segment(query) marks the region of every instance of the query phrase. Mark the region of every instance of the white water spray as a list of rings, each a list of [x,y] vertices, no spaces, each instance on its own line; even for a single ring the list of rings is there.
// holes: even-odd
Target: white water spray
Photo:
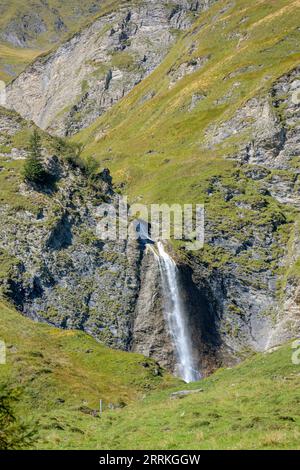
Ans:
[[[150,245],[152,251],[155,255],[159,263],[165,300],[165,314],[168,325],[175,347],[177,358],[177,372],[179,376],[188,383],[201,379],[200,372],[195,369],[192,351],[191,339],[188,328],[183,303],[180,294],[179,288],[178,269],[174,261],[165,250],[162,242],[157,242],[158,255]]]

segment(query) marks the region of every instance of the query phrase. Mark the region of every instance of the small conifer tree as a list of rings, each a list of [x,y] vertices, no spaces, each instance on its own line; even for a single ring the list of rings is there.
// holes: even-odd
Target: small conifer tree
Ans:
[[[33,133],[30,138],[29,145],[29,153],[26,159],[24,170],[24,177],[27,181],[40,184],[45,183],[47,175],[42,162],[42,151],[41,138],[39,132],[35,129]]]

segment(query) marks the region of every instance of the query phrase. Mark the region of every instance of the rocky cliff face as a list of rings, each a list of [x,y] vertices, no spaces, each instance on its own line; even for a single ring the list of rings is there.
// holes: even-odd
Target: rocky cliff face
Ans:
[[[27,186],[19,176],[23,161],[27,154],[26,146],[19,146],[18,142],[26,136],[28,124],[15,114],[2,111],[0,120],[1,140],[1,222],[0,227],[1,293],[12,301],[23,314],[37,320],[65,328],[82,329],[109,346],[136,351],[156,359],[172,371],[176,360],[171,336],[165,322],[159,267],[152,252],[138,242],[100,241],[96,236],[97,206],[106,201],[118,207],[118,196],[114,191],[109,173],[104,170],[96,180],[90,181],[82,170],[54,154],[51,145],[52,139],[44,135],[44,150],[45,164],[56,179],[56,186],[42,189]],[[261,215],[259,225],[253,219],[251,232],[242,232],[239,238],[221,229],[213,219],[208,218],[206,228],[206,249],[201,253],[172,254],[177,259],[181,278],[181,294],[188,306],[188,321],[192,337],[194,353],[202,373],[207,374],[220,365],[234,362],[249,350],[263,350],[299,334],[299,285],[297,267],[299,241],[298,224],[287,220],[287,213],[283,210],[267,219]],[[287,198],[294,211],[298,211],[298,170],[293,170],[293,187],[287,177],[296,151],[295,142],[299,136],[297,114],[300,110],[294,101],[298,70],[277,81],[270,93],[269,100],[264,97],[253,100],[238,112],[226,129],[246,123],[257,131],[256,138],[229,157],[239,160],[238,179],[259,182],[262,198],[253,200],[252,204],[270,204],[278,192],[278,187],[283,187],[278,199]],[[208,197],[218,194],[238,205],[244,205],[243,194],[237,185],[234,191],[221,179],[211,181]],[[217,263],[220,250],[230,250],[232,256],[224,263]],[[6,180],[13,187],[13,201],[8,197],[5,185]],[[280,230],[292,241],[287,251]],[[210,263],[205,257],[210,249],[213,257]],[[218,144],[221,144],[222,129],[218,129]],[[244,119],[245,115],[256,115],[256,120]],[[264,128],[258,124],[262,118],[267,120]],[[252,163],[248,163],[250,143]],[[284,144],[277,136],[285,134]],[[257,162],[256,158],[264,159],[263,165]]]
[[[137,243],[117,242],[103,242],[96,237],[97,214],[96,207],[103,202],[117,205],[117,198],[112,189],[109,173],[104,170],[94,182],[89,181],[81,170],[56,157],[50,149],[45,148],[45,165],[56,180],[55,188],[35,188],[23,183],[18,171],[26,154],[26,150],[8,149],[1,156],[1,181],[15,178],[14,197],[17,201],[9,199],[4,189],[2,193],[1,215],[0,234],[1,265],[6,266],[6,261],[12,260],[2,274],[1,281],[1,293],[11,299],[21,312],[35,320],[48,322],[59,327],[82,329],[109,345],[123,349],[127,349],[130,342],[130,332],[136,297],[139,289],[139,265],[140,251]],[[26,130],[26,123],[12,115],[2,114],[0,124],[2,139],[5,135],[9,141]]]
[[[207,210],[205,229],[205,246],[201,253],[183,252],[178,262],[181,268],[183,294],[189,307],[189,322],[193,337],[194,350],[198,352],[199,367],[206,373],[221,364],[235,362],[251,350],[261,351],[298,336],[300,332],[299,269],[299,213],[300,205],[299,166],[300,138],[299,117],[300,69],[296,68],[276,81],[267,94],[262,94],[250,100],[229,120],[217,128],[209,128],[203,145],[216,151],[226,147],[228,141],[238,134],[240,140],[234,152],[227,154],[227,158],[237,162],[235,175],[229,179],[223,176],[213,177],[208,184],[206,205],[231,204],[231,217],[226,224],[228,215],[224,212],[223,219]],[[151,348],[162,351],[172,365],[172,349],[160,333],[160,322],[156,317],[158,310],[154,306],[159,300],[155,295],[156,289],[150,286],[140,309],[137,335],[140,351],[151,355]],[[150,332],[152,323],[158,327],[152,341]],[[234,208],[238,208],[240,221],[236,224]],[[157,277],[147,281],[148,286],[157,284]],[[259,209],[258,216],[253,215]],[[154,275],[155,269],[150,271]]]
[[[300,182],[299,154],[300,150],[299,103],[300,84],[299,77],[300,68],[296,68],[275,83],[269,93],[252,99],[229,120],[219,127],[209,129],[205,146],[216,149],[226,145],[226,141],[237,135],[243,140],[237,151],[226,156],[238,162],[235,179],[229,182],[220,177],[212,179],[208,192],[208,200],[218,194],[220,199],[232,203],[243,210],[239,232],[233,232],[220,221],[208,217],[206,227],[206,243],[212,253],[211,263],[204,261],[206,248],[200,257],[189,256],[194,282],[203,294],[214,314],[222,346],[229,356],[239,355],[248,349],[263,350],[290,338],[297,337],[300,331],[299,278],[299,236]],[[250,222],[245,219],[247,211],[255,208],[261,208],[257,222],[253,216]],[[275,212],[272,208],[273,200],[279,203]],[[214,263],[223,256],[223,262]],[[253,197],[245,195],[251,190]]]
[[[177,0],[157,2],[152,0],[143,2],[132,2],[128,5],[121,4],[119,9],[101,17],[90,26],[78,33],[56,51],[37,60],[22,73],[9,87],[7,93],[7,106],[17,111],[24,117],[33,121],[40,127],[58,135],[71,135],[90,124],[124,96],[160,63],[182,30],[190,27],[197,12],[209,5],[212,1],[200,1]]]
[[[170,370],[174,370],[176,359],[172,338],[168,330],[163,308],[164,302],[158,263],[150,250],[138,241],[102,241],[97,236],[96,228],[98,220],[97,207],[102,203],[109,203],[118,209],[118,196],[114,191],[108,170],[101,172],[96,180],[90,181],[81,169],[53,152],[52,141],[45,133],[43,137],[43,149],[45,166],[55,180],[55,184],[41,188],[28,185],[21,176],[22,166],[28,152],[25,145],[19,146],[20,139],[24,142],[32,128],[16,114],[2,110],[0,116],[1,149],[0,158],[1,197],[0,252],[0,294],[11,301],[25,315],[37,321],[46,322],[61,328],[83,330],[111,347],[135,351],[154,358]],[[193,333],[194,350],[203,373],[209,373],[221,361],[218,352],[218,335],[214,326],[215,319],[211,314],[206,300],[193,282],[191,269],[183,265],[181,269],[182,285],[182,294],[189,306],[189,325]],[[7,193],[6,180],[12,191],[11,196]],[[199,315],[199,310],[203,307],[203,314]]]
[[[299,111],[300,71],[299,66],[277,80],[269,90],[254,93],[217,125],[206,125],[205,136],[196,142],[201,152],[222,155],[232,166],[208,169],[206,178],[198,181],[189,173],[194,198],[203,197],[206,208],[205,248],[197,253],[181,250],[172,253],[178,262],[181,278],[181,294],[188,306],[188,319],[196,358],[202,371],[208,373],[219,365],[232,363],[252,350],[263,350],[300,334],[299,254],[300,166],[299,158],[300,146]],[[118,198],[106,172],[92,186],[80,169],[71,167],[45,148],[46,164],[58,177],[56,188],[44,193],[15,181],[17,200],[8,200],[9,190],[6,186],[14,182],[16,167],[26,155],[26,149],[17,144],[24,138],[24,122],[12,114],[3,112],[0,123],[2,134],[0,144],[1,172],[3,186],[1,226],[1,256],[7,269],[0,277],[4,294],[13,300],[25,315],[66,328],[81,328],[108,345],[139,352],[157,359],[172,370],[175,360],[172,339],[166,328],[159,270],[153,254],[137,243],[99,241],[95,238],[96,214],[95,206],[103,200],[117,204]],[[143,2],[120,8],[116,13],[102,17],[51,54],[35,62],[8,89],[8,104],[53,133],[71,134],[86,126],[124,96],[159,64],[178,33],[189,25],[196,13],[211,2]],[[210,94],[197,88],[197,72],[211,60],[210,54],[197,55],[167,68],[166,88],[185,96],[189,114]],[[160,162],[159,152],[148,150],[143,156],[143,171],[148,160],[153,158],[155,171],[169,164],[182,177],[170,154]],[[232,83],[230,90],[213,102],[213,106],[226,106],[240,85],[238,81]],[[107,130],[94,126],[93,145],[100,141]],[[145,86],[143,101],[153,99],[152,91]],[[187,91],[178,89],[186,76],[189,81]],[[230,80],[244,73],[243,69],[231,72]],[[95,132],[100,133],[94,143]]]
[[[174,371],[176,367],[177,359],[172,335],[168,328],[168,324],[164,310],[165,301],[162,286],[162,281],[158,262],[152,250],[146,248],[146,252],[142,258],[141,269],[140,290],[136,305],[132,334],[132,350],[156,359],[164,366]],[[221,344],[216,322],[216,317],[212,307],[208,303],[207,298],[194,282],[192,269],[186,264],[179,264],[180,286],[180,294],[186,306],[187,324],[191,334],[194,362],[204,375],[208,374],[226,360],[221,348]],[[172,253],[175,258],[176,253]]]

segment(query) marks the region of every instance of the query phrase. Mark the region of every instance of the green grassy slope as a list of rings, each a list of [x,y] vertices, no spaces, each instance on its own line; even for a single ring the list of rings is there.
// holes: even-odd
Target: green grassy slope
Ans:
[[[209,126],[225,121],[250,98],[269,89],[274,80],[298,64],[300,58],[298,21],[300,2],[285,0],[249,2],[245,0],[238,0],[233,3],[222,0],[201,15],[190,31],[176,44],[162,64],[124,99],[96,122],[93,126],[79,134],[76,138],[87,143],[86,152],[103,161],[112,170],[116,181],[127,182],[127,191],[131,198],[149,202],[203,201],[209,178],[219,174],[231,176],[235,166],[233,162],[224,160],[223,156],[232,153],[243,138],[247,140],[250,136],[239,136],[229,140],[227,147],[210,149],[204,148],[205,134]],[[182,64],[190,62],[200,57],[209,58],[200,70],[188,75],[170,88],[170,71],[175,70]],[[190,108],[193,94],[203,95],[194,110]],[[144,97],[154,96],[148,100]]]
[[[13,31],[13,33],[20,31],[20,37],[24,31],[26,35],[26,47],[16,47],[10,42],[5,41],[5,36],[1,39],[0,33],[0,80],[9,81],[17,74],[23,70],[27,64],[33,61],[39,54],[53,48],[98,16],[112,9],[117,5],[123,2],[120,0],[96,2],[93,0],[86,0],[83,2],[79,0],[50,0],[46,2],[39,0],[31,0],[25,2],[21,0],[2,0],[0,7],[0,32]],[[40,33],[35,31],[32,26],[23,28],[26,23],[30,24],[31,18],[35,18],[37,14],[44,26],[44,30]],[[57,27],[57,23],[63,21],[63,26]]]
[[[109,350],[82,333],[58,330],[45,325],[33,323],[2,303],[0,307],[0,337],[6,341],[8,364],[0,367],[0,379],[5,380],[9,377],[14,386],[24,385],[23,400],[17,411],[20,415],[39,420],[40,436],[35,446],[39,448],[64,449],[75,448],[98,449],[263,449],[298,448],[300,435],[299,395],[300,367],[292,363],[292,350],[290,344],[273,352],[256,355],[235,368],[220,370],[209,378],[190,385],[182,384],[168,377],[155,376],[155,366],[148,359],[149,369],[139,365],[146,360],[138,355]],[[97,408],[99,398],[103,398],[106,406],[101,419],[79,411],[80,407]],[[179,399],[171,399],[170,394],[176,390],[198,388],[204,391]],[[107,403],[117,404],[123,401],[129,406],[108,411]]]
[[[299,400],[300,366],[291,364],[292,350],[290,346],[284,346],[274,352],[256,355],[233,369],[220,370],[210,377],[188,387],[189,389],[202,388],[202,392],[179,399],[171,399],[169,391],[150,394],[144,401],[129,406],[126,410],[110,412],[102,422],[96,441],[99,448],[128,449],[135,448],[148,449],[270,449],[299,448],[300,428]]]
[[[209,137],[212,129],[229,120],[251,98],[267,94],[275,80],[299,64],[300,57],[298,20],[300,9],[300,0],[255,1],[239,0],[233,3],[226,0],[220,0],[208,10],[202,13],[191,29],[177,43],[160,66],[128,95],[90,127],[77,135],[74,139],[86,143],[85,154],[92,155],[110,169],[116,184],[122,184],[122,191],[129,196],[130,202],[149,203],[205,203],[206,225],[212,227],[216,236],[223,234],[242,244],[251,238],[257,239],[259,232],[269,230],[270,226],[276,226],[276,243],[266,250],[252,256],[251,250],[233,258],[230,250],[214,248],[209,245],[198,256],[212,268],[224,268],[229,262],[236,262],[251,279],[251,273],[272,268],[279,275],[284,269],[280,260],[284,255],[283,248],[287,246],[296,215],[294,210],[267,195],[262,196],[263,186],[267,181],[256,181],[246,175],[251,171],[251,165],[240,165],[228,157],[236,153],[252,139],[247,132],[235,134],[218,145],[212,145]],[[201,58],[205,59],[201,68],[172,84],[172,77],[186,64],[192,64]],[[295,169],[291,168],[284,177],[293,182]],[[226,199],[226,193],[238,194],[236,197]],[[295,156],[294,164],[299,169],[299,157]],[[246,208],[241,207],[240,202],[245,203]],[[199,100],[193,105],[194,97]]]
[[[89,441],[89,428],[97,419],[80,411],[81,407],[99,409],[99,399],[103,399],[106,409],[109,403],[116,405],[127,404],[141,397],[150,390],[177,383],[179,381],[160,371],[154,362],[137,354],[126,353],[106,348],[87,335],[77,331],[64,331],[31,321],[0,300],[0,339],[6,343],[7,353],[7,365],[0,365],[0,382],[9,382],[14,387],[20,387],[23,391],[22,400],[18,409],[18,415],[38,420],[43,442],[51,447],[63,445],[65,437],[79,447],[81,439]],[[64,432],[56,434],[56,430],[61,427]]]
[[[17,74],[23,70],[27,64],[33,61],[41,52],[41,50],[31,49],[25,49],[13,47],[8,44],[0,43],[0,80],[5,82],[9,82],[13,78],[13,74]],[[7,66],[12,73],[7,73]]]

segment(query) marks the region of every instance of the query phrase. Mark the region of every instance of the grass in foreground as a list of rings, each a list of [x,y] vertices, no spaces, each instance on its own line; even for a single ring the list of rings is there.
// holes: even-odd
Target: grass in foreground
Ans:
[[[107,449],[298,449],[300,440],[300,416],[299,412],[300,394],[299,390],[300,376],[300,367],[291,363],[291,346],[283,346],[275,352],[256,355],[237,367],[219,371],[210,377],[192,385],[181,387],[185,389],[202,388],[202,392],[179,399],[170,399],[170,390],[151,393],[143,400],[129,406],[124,409],[106,413],[101,421],[93,424],[94,433],[89,429],[92,440],[83,439],[83,445],[90,448]],[[66,441],[67,446],[72,445],[70,441]]]
[[[269,353],[255,355],[237,367],[230,369],[222,369],[210,377],[196,383],[187,385],[167,375],[156,376],[153,362],[141,356],[107,349],[83,333],[71,331],[58,330],[49,326],[32,322],[2,303],[0,309],[0,338],[6,340],[8,364],[0,367],[0,380],[24,388],[22,401],[17,410],[19,415],[29,419],[38,420],[39,438],[34,447],[52,449],[292,449],[299,448],[300,436],[299,390],[300,378],[300,366],[292,363],[292,350],[289,344]],[[179,399],[170,399],[171,392],[178,390],[200,388],[204,391]],[[82,412],[97,408],[101,397],[106,405],[101,419]],[[121,406],[123,401],[129,405],[124,408],[108,410],[108,402]],[[140,364],[145,362],[150,366],[145,368]]]
[[[115,406],[122,406],[140,398],[147,392],[155,388],[165,387],[180,382],[162,371],[152,360],[146,359],[141,355],[108,349],[84,333],[77,331],[68,331],[56,329],[45,324],[36,323],[26,318],[4,303],[0,302],[0,339],[5,342],[7,350],[7,365],[0,365],[0,383],[9,383],[13,388],[20,387],[22,391],[22,399],[17,409],[17,415],[39,421],[38,427],[41,432],[43,446],[54,447],[69,445],[81,447],[85,440],[89,441],[89,430],[99,419],[91,417],[88,413],[95,409],[99,410],[99,400],[102,399],[107,409],[109,402]]]

